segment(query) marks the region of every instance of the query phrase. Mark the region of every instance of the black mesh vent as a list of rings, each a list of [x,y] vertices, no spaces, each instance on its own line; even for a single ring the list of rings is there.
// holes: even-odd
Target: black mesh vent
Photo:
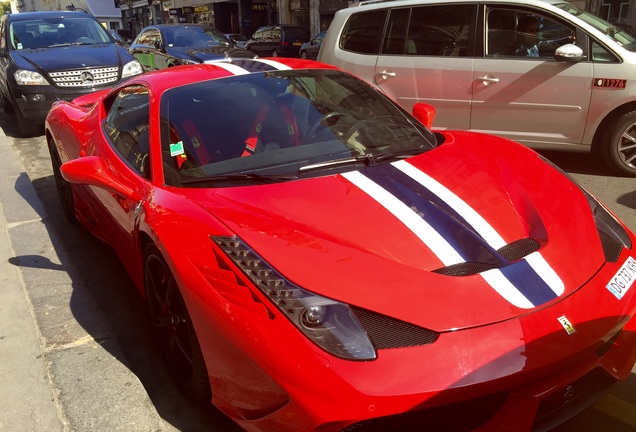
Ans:
[[[606,261],[613,263],[617,261],[623,248],[623,244],[615,238],[599,230],[598,232],[600,237]]]
[[[352,308],[354,313],[378,350],[385,349],[418,346],[430,344],[436,341],[439,335],[436,332],[401,321],[362,309],[356,308]]]
[[[402,432],[419,431],[468,432],[480,428],[491,419],[503,405],[508,397],[508,393],[495,394],[453,404],[428,409],[411,411],[401,414],[368,420],[351,425],[340,432],[390,432],[397,431]]]
[[[531,238],[525,238],[513,242],[509,244],[504,246],[497,251],[500,255],[510,262],[514,262],[519,260],[528,255],[538,250],[541,244],[536,240]]]
[[[540,248],[540,244],[537,240],[530,238],[525,238],[513,242],[497,250],[497,253],[501,255],[507,262],[515,262],[536,251]],[[433,272],[449,276],[467,276],[480,273],[497,267],[493,264],[474,262],[465,262],[448,266],[433,270]]]
[[[490,264],[483,263],[465,262],[464,263],[460,263],[433,270],[433,272],[449,276],[467,276],[483,272],[497,267]]]

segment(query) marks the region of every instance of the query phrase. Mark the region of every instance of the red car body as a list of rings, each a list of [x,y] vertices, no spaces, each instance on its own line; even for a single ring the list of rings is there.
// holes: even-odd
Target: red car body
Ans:
[[[136,77],[114,90],[55,104],[47,118],[46,130],[62,198],[73,204],[73,214],[89,231],[112,246],[143,295],[148,285],[146,246],[153,243],[167,264],[185,302],[205,363],[213,403],[248,431],[289,431],[484,430],[547,430],[588,406],[616,381],[627,378],[636,360],[636,289],[630,287],[636,273],[635,236],[578,185],[531,150],[501,138],[458,131],[436,131],[437,144],[421,154],[366,166],[347,166],[297,179],[191,188],[170,186],[162,157],[162,103],[170,92],[193,83],[234,79],[264,72],[212,64],[180,67]],[[285,298],[297,287],[349,306],[372,341],[371,357],[352,359],[327,350],[298,330],[307,323],[307,308],[302,310],[300,324],[293,322]],[[119,154],[104,126],[114,94],[131,85],[149,89],[149,178],[144,178]],[[248,61],[282,70],[325,72],[335,70],[319,63],[290,59]],[[286,288],[271,294],[249,267],[267,272]],[[480,257],[491,254],[490,249],[513,255],[503,264],[480,268]],[[210,116],[225,106],[208,106]]]

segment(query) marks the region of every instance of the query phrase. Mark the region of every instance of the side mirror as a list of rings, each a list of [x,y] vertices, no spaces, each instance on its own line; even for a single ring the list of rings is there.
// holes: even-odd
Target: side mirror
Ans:
[[[555,60],[560,61],[575,63],[583,60],[586,58],[583,54],[583,52],[581,48],[573,44],[566,44],[559,47],[555,50],[554,56]]]
[[[141,198],[135,192],[112,176],[103,159],[97,156],[86,156],[64,163],[61,167],[61,173],[63,178],[70,183],[75,184],[83,184],[100,187],[118,195],[132,199],[136,201]]]
[[[412,115],[429,129],[433,128],[432,127],[436,112],[435,108],[431,105],[421,102],[417,102],[413,107],[412,111]]]

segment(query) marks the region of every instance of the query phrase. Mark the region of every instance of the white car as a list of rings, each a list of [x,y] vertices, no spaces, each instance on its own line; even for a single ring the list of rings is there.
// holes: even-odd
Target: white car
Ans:
[[[533,148],[580,151],[597,151],[618,174],[636,176],[636,42],[634,36],[563,0],[495,0],[481,1],[399,0],[388,2],[364,2],[337,12],[323,41],[318,60],[340,67],[375,85],[409,111],[416,102],[428,102],[437,108],[436,126],[491,133],[512,139]]]

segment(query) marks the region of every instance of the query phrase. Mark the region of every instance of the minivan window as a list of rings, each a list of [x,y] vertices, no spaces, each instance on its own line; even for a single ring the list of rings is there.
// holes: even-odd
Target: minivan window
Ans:
[[[364,54],[375,54],[379,53],[381,36],[386,20],[387,10],[377,10],[373,11],[353,14],[343,30],[340,42],[341,49]]]
[[[407,54],[430,56],[440,56],[463,57],[468,55],[468,43],[470,31],[471,13],[474,6],[467,4],[458,5],[442,5],[415,7],[412,11],[408,30],[407,45]]]
[[[572,15],[577,17],[594,27],[630,51],[636,51],[636,37],[630,33],[617,27],[602,19],[586,11],[580,9],[568,3],[560,3],[554,5],[557,7]]]

